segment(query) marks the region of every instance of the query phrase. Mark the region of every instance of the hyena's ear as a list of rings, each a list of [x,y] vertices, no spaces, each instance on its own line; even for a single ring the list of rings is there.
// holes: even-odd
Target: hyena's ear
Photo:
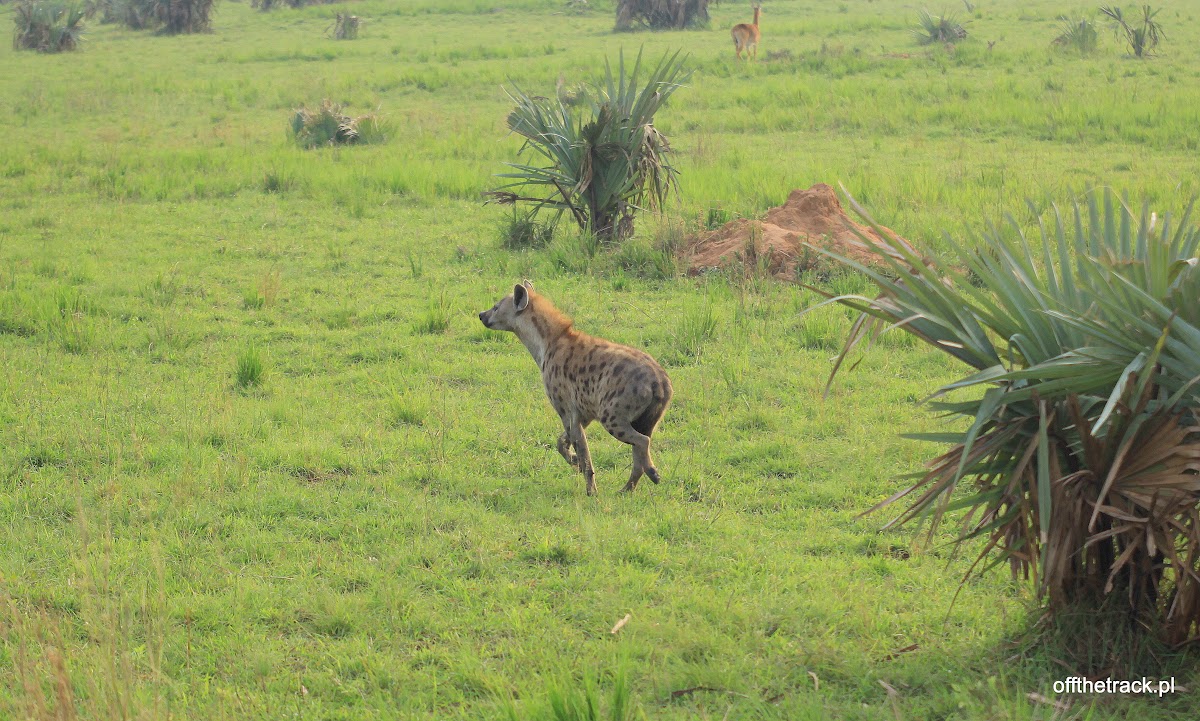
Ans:
[[[534,290],[534,287],[532,283],[527,279],[526,279],[522,281],[522,285],[529,290]]]
[[[530,298],[527,288],[523,285],[517,284],[514,288],[513,299],[514,297],[514,306],[516,311],[520,312],[524,310],[528,307]]]

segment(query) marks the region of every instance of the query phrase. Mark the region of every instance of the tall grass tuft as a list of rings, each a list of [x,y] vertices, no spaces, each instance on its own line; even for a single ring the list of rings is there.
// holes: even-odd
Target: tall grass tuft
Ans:
[[[82,353],[91,346],[95,338],[94,330],[87,316],[96,310],[89,301],[75,287],[61,287],[56,290],[49,306],[45,308],[42,320],[42,328],[48,337],[57,342],[64,351],[71,353]]]
[[[0,295],[0,334],[9,334],[26,337],[35,335],[39,330],[37,309],[35,301],[27,294],[10,291]]]
[[[1191,222],[1191,206],[1177,221],[1168,214],[1156,219],[1145,205],[1139,214],[1105,190],[1075,201],[1067,219],[1055,208],[1051,227],[1041,226],[1041,238],[1029,239],[1017,219],[1004,231],[990,227],[976,242],[961,244],[947,238],[952,258],[923,255],[854,206],[886,241],[881,247],[863,241],[857,248],[876,254],[890,269],[885,274],[843,257],[837,260],[871,277],[879,296],[841,296],[836,300],[860,312],[833,372],[857,343],[892,325],[967,365],[967,376],[938,390],[932,408],[963,419],[966,431],[916,437],[953,445],[931,462],[920,480],[877,505],[876,509],[908,497],[916,500],[889,525],[928,519],[931,538],[951,507],[965,510],[958,543],[977,538],[986,540],[977,564],[993,552],[1017,577],[1032,578],[1051,615],[1121,599],[1129,627],[1152,630],[1167,643],[1180,643],[1200,633],[1200,359],[1200,229]],[[959,388],[975,390],[967,399],[944,399]]]
[[[615,674],[611,688],[606,699],[600,688],[600,682],[595,673],[585,673],[582,681],[566,676],[549,684],[547,689],[548,713],[541,717],[549,721],[633,721],[640,716],[645,717],[634,698],[627,674],[623,666]]]
[[[431,406],[430,399],[426,396],[410,394],[402,394],[397,392],[392,395],[388,403],[387,416],[388,424],[394,427],[409,426],[421,426],[430,412]]]
[[[717,324],[716,318],[711,300],[706,297],[703,302],[696,302],[684,309],[675,338],[675,345],[677,353],[690,358],[699,358],[706,345],[715,335]]]
[[[13,44],[15,50],[33,50],[44,53],[55,53],[74,50],[78,48],[84,29],[85,10],[79,5],[39,0],[27,0],[17,4],[12,17],[15,25]]]
[[[259,386],[264,382],[265,368],[262,356],[257,346],[252,343],[247,345],[237,356],[235,371],[235,380],[237,387],[244,389]]]
[[[259,280],[256,286],[245,289],[243,293],[243,307],[248,310],[256,310],[273,306],[275,303],[281,288],[281,275],[278,270],[266,272]]]
[[[545,247],[553,240],[555,228],[554,222],[540,222],[536,219],[536,215],[531,213],[522,213],[514,207],[511,215],[500,220],[498,229],[502,247],[511,250],[516,250]]]
[[[647,242],[637,239],[626,242],[612,258],[619,269],[629,272],[633,275],[649,279],[659,280],[674,277],[677,273],[673,258],[652,248]]]
[[[154,305],[165,307],[172,305],[181,291],[177,277],[177,269],[173,268],[170,272],[161,272],[151,280],[149,284],[141,288],[141,295]]]
[[[941,44],[953,44],[967,37],[967,32],[963,24],[959,23],[953,15],[931,16],[929,12],[923,9],[918,12],[918,26],[911,31],[920,45]]]
[[[444,287],[438,294],[431,293],[427,294],[425,311],[421,315],[414,323],[414,332],[418,334],[437,334],[444,333],[450,326],[451,305],[447,298]]]
[[[561,235],[554,238],[547,248],[547,257],[552,266],[556,269],[570,273],[586,273],[591,269],[593,261],[601,249],[601,240],[593,234],[585,232]]]

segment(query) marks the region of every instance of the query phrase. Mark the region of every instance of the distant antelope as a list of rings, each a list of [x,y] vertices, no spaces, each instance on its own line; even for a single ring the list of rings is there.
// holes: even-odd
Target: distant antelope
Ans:
[[[749,24],[742,23],[734,26],[731,31],[738,59],[741,59],[742,52],[746,51],[747,55],[756,59],[756,51],[760,36],[759,23],[761,11],[760,5],[756,4],[752,6],[754,10],[753,23]]]

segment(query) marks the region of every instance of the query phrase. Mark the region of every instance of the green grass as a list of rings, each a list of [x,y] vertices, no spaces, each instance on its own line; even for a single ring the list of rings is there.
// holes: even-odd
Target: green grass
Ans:
[[[937,449],[898,438],[898,432],[941,428],[918,402],[955,372],[939,354],[887,335],[821,399],[838,341],[852,320],[840,307],[800,315],[818,296],[796,285],[735,274],[688,278],[663,255],[687,229],[728,217],[756,217],[796,187],[839,180],[882,221],[924,248],[1010,209],[1027,225],[1070,190],[1107,183],[1172,208],[1199,191],[1200,34],[1191,2],[1161,2],[1167,39],[1158,58],[1133,60],[1106,34],[1088,58],[1052,48],[1064,7],[1049,0],[976,2],[968,37],[951,53],[914,45],[912,6],[899,0],[838,4],[785,0],[767,6],[758,63],[735,63],[727,28],[747,15],[739,4],[714,4],[712,30],[612,36],[610,10],[562,14],[559,0],[379,0],[354,4],[365,30],[354,44],[322,37],[339,5],[260,13],[241,2],[218,5],[213,33],[169,38],[91,23],[81,51],[55,57],[0,48],[0,114],[7,119],[0,174],[0,718],[53,718],[67,696],[80,718],[548,719],[583,702],[657,719],[1051,718],[1055,708],[1029,700],[1069,674],[1055,649],[1012,647],[1035,620],[1026,589],[998,571],[955,592],[967,562],[857,514],[890,494]],[[648,58],[682,46],[698,72],[655,122],[676,148],[682,198],[663,222],[643,221],[630,245],[612,249],[561,230],[545,249],[503,250],[495,230],[510,211],[480,203],[520,144],[504,131],[509,79],[544,95],[593,77],[607,55],[645,43]],[[487,331],[474,317],[527,277],[585,330],[645,349],[666,363],[676,395],[653,444],[664,481],[621,496],[630,451],[594,426],[590,438],[601,494],[594,500],[553,448],[560,429],[528,352],[510,335]],[[360,147],[298,149],[285,131],[293,108],[324,97],[387,120],[388,142]],[[1191,718],[1196,704],[1183,693],[1159,699],[1075,698],[1066,718]],[[255,348],[268,382],[239,384],[238,364]],[[1194,656],[1179,656],[1166,668],[1194,690]],[[861,292],[861,278],[811,277],[836,292]]]
[[[251,344],[246,346],[237,356],[235,375],[236,385],[243,389],[261,385],[264,380],[265,369],[261,353],[256,346]]]

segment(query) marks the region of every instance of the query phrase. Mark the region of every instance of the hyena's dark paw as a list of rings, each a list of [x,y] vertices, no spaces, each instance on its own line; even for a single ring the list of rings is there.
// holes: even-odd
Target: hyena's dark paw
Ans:
[[[650,478],[653,483],[658,484],[662,478],[656,468],[646,468],[646,475]]]

